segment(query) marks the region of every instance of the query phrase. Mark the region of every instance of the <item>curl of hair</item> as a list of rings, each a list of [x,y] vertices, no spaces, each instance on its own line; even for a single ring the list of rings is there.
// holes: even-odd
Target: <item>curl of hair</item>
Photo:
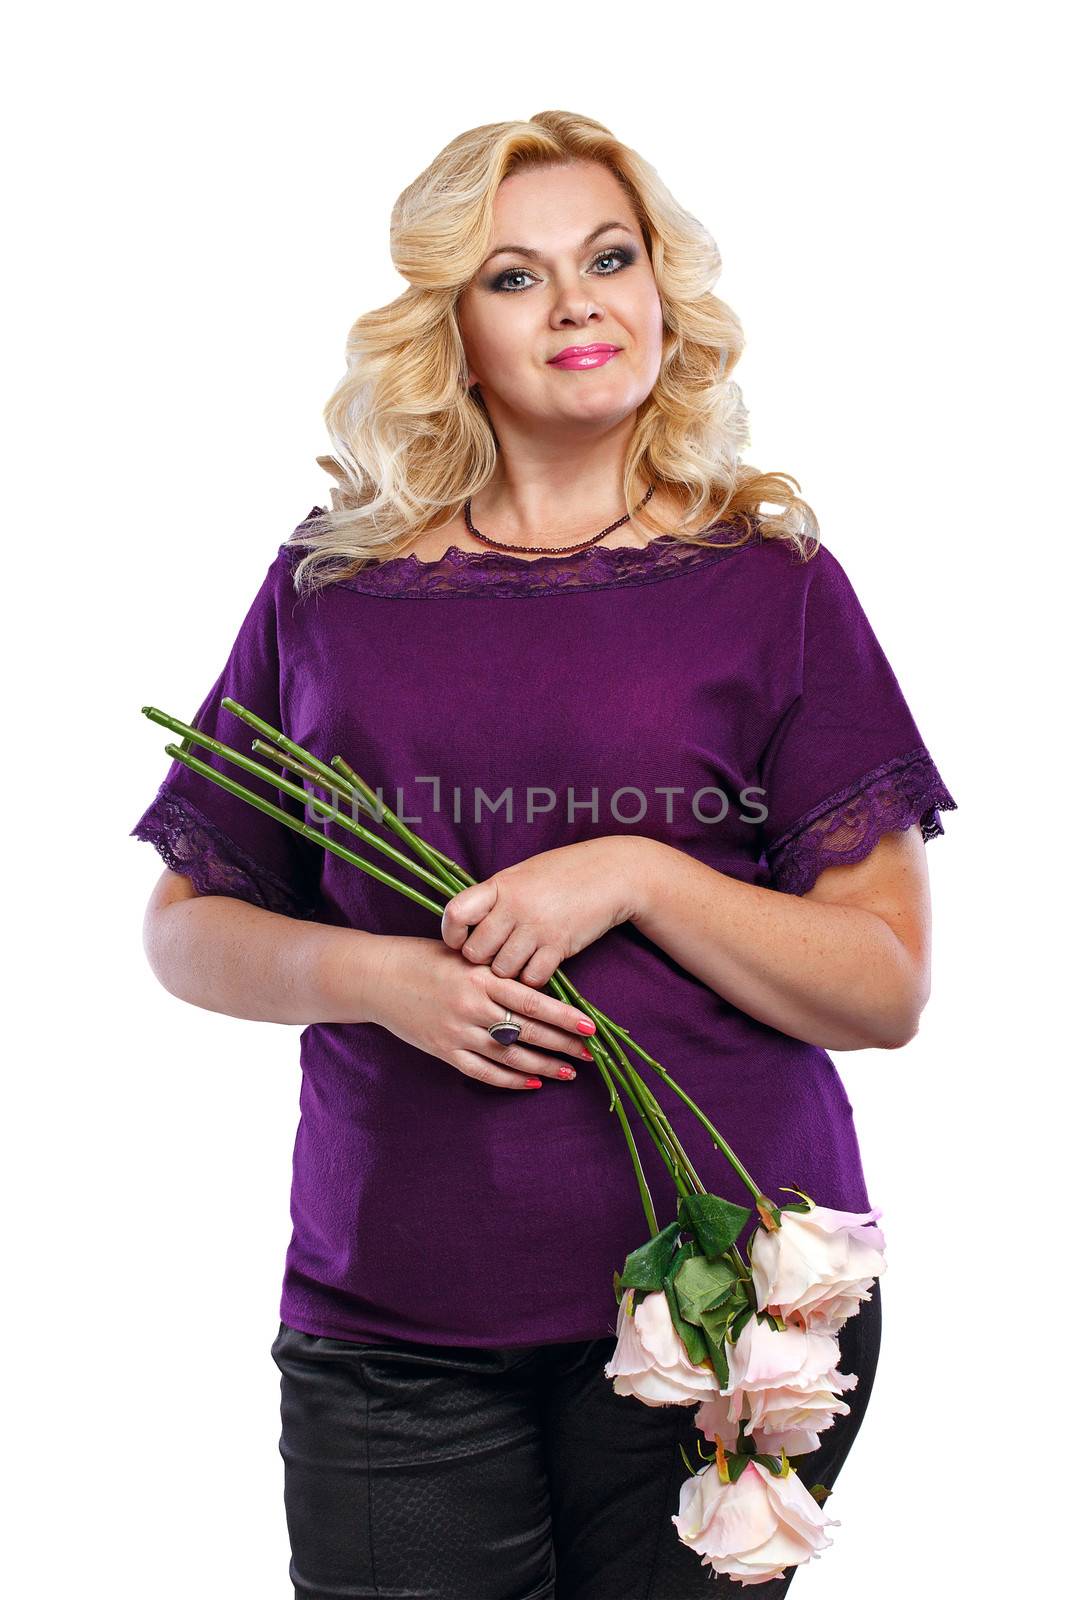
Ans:
[[[545,111],[528,120],[478,126],[455,137],[398,197],[389,226],[392,261],[409,286],[397,299],[358,318],[347,337],[347,371],[323,411],[335,455],[316,458],[335,480],[329,509],[298,527],[288,542],[308,551],[295,565],[296,587],[304,592],[353,575],[364,565],[405,555],[424,532],[448,524],[494,475],[498,442],[478,390],[470,388],[455,304],[490,250],[495,194],[502,180],[519,170],[593,160],[612,170],[634,205],[658,287],[664,324],[661,368],[654,387],[639,408],[624,465],[623,495],[632,515],[648,482],[670,486],[685,509],[666,526],[653,498],[640,514],[657,532],[699,545],[717,524],[737,524],[742,545],[759,529],[763,538],[788,540],[805,560],[819,544],[818,522],[789,474],[758,471],[739,462],[739,452],[749,441],[748,414],[731,372],[741,355],[744,339],[736,314],[712,292],[722,269],[718,247],[706,229],[673,198],[655,170],[598,121],[562,111]]]

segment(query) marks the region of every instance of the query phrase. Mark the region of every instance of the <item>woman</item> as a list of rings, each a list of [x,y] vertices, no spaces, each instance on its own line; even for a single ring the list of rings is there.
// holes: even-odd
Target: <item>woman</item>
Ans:
[[[618,1313],[611,1275],[649,1234],[624,1143],[582,1036],[583,1014],[544,991],[556,966],[657,1056],[724,1132],[750,1173],[783,1205],[793,1184],[829,1208],[870,1210],[849,1101],[826,1049],[897,1048],[913,1037],[930,987],[930,912],[923,846],[954,807],[849,581],[786,478],[740,465],[746,415],[730,375],[743,341],[734,315],[711,293],[720,267],[715,244],[641,159],[590,119],[557,112],[461,134],[400,197],[392,221],[393,257],[411,287],[353,328],[348,374],[326,411],[337,452],[332,510],[316,506],[273,559],[221,673],[193,721],[228,744],[248,749],[249,729],[219,704],[228,694],[328,760],[338,752],[414,826],[478,880],[449,902],[438,930],[422,908],[176,762],[134,831],[168,861],[146,916],[146,951],[161,983],[188,1002],[241,1017],[304,1025],[290,1242],[273,1356],[280,1370],[285,1496],[297,1596],[411,1594],[472,1600],[678,1600],[728,1586],[681,1543],[671,1522],[695,1443],[691,1408],[646,1406],[605,1379]],[[795,1466],[805,1484],[832,1486],[862,1420],[878,1359],[878,1283],[840,1333],[842,1371],[857,1375],[849,1410]],[[706,1187],[742,1205],[751,1197],[693,1122],[682,1134]],[[661,1223],[675,1215],[670,1176],[645,1143],[645,1171]],[[487,1032],[502,1021],[520,1029],[512,1044]],[[795,1566],[762,1590],[784,1594]]]

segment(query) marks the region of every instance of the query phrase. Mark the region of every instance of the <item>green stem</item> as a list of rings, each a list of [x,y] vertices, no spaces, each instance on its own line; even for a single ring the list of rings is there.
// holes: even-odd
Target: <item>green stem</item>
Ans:
[[[411,888],[306,823],[299,821],[289,813],[254,794],[243,786],[221,774],[215,769],[175,745],[166,745],[166,753],[230,793],[246,801],[307,839],[321,846],[374,877],[440,917],[446,908],[416,890]]]
[[[200,744],[216,754],[334,818],[354,834],[372,844],[437,888],[449,889],[449,885],[358,824],[340,815],[332,806],[218,740],[152,707],[143,707],[144,715],[182,735],[186,743]],[[187,749],[168,744],[167,753],[201,775],[280,822],[442,916],[444,909],[325,835],[188,753]],[[628,1119],[604,1063],[594,1054],[598,1068],[609,1089],[612,1109],[619,1118],[633,1164],[645,1215],[652,1236],[659,1231],[655,1210]],[[415,843],[417,838],[387,807],[382,808],[401,836]],[[437,866],[440,852],[418,840],[423,857]],[[367,790],[350,770],[342,775],[346,788]],[[321,781],[316,758],[301,771],[312,780]],[[457,873],[451,893],[466,885],[458,881],[458,875],[476,881],[454,862]],[[232,701],[228,709],[245,711]],[[331,777],[331,786],[340,789],[335,777]]]
[[[285,793],[312,807],[315,812],[333,819],[364,842],[383,852],[398,865],[418,876],[432,888],[447,891],[448,885],[425,867],[409,858],[368,829],[340,814],[337,808],[224,743],[152,707],[143,707],[144,714],[154,721],[182,735],[186,745],[191,743],[200,745]],[[178,752],[168,745],[167,752],[188,763],[185,746]],[[238,792],[255,803],[256,799],[249,790],[241,788]],[[294,823],[289,813],[282,811],[282,815]]]
[[[706,1192],[693,1164],[659,1104],[624,1052],[617,1047],[611,1035],[626,1039],[696,1113],[739,1176],[753,1188],[751,1181],[730,1148],[699,1109],[662,1067],[636,1045],[628,1032],[585,999],[560,968],[554,976],[558,981],[558,998],[573,997],[572,1001],[605,1026],[622,1073],[631,1086],[630,1095],[649,1134],[665,1161],[681,1194]],[[352,788],[379,807],[390,826],[440,872],[450,869],[456,883],[454,893],[476,881],[464,868],[418,837],[381,801],[370,787],[339,754],[330,763]],[[685,1189],[680,1181],[679,1164],[683,1167],[691,1189]],[[657,1134],[655,1124],[662,1129],[666,1149]],[[672,1159],[667,1150],[673,1150],[676,1158]],[[613,1077],[619,1075],[615,1068],[611,1068]],[[643,1178],[639,1178],[644,1197]],[[743,1265],[738,1253],[738,1264]]]
[[[706,1193],[703,1184],[682,1143],[648,1085],[636,1070],[616,1040],[623,1038],[636,1049],[627,1030],[619,1028],[602,1012],[585,1000],[575,986],[560,970],[561,998],[566,997],[579,1008],[594,1011],[597,1019],[603,1026],[603,1036],[613,1049],[640,1093],[648,1115],[646,1124],[653,1139],[660,1142],[651,1121],[660,1129],[666,1146],[674,1151],[676,1159],[670,1163],[677,1184],[679,1164],[684,1169],[689,1189],[679,1188],[680,1193]]]
[[[613,1083],[617,1083],[634,1105],[656,1150],[664,1161],[677,1191],[682,1194],[687,1192],[679,1172],[678,1161],[668,1144],[660,1137],[654,1117],[649,1114],[646,1097],[643,1092],[646,1087],[624,1054],[610,1040],[611,1054],[601,1040],[590,1039],[588,1043],[596,1061],[603,1055],[605,1068],[611,1075]]]
[[[263,754],[287,770],[308,778],[315,783],[321,782],[318,774],[301,762],[281,751],[276,749],[267,741],[263,739],[256,738],[251,741],[251,750]]]
[[[678,1162],[683,1164],[695,1192],[704,1192],[696,1172],[643,1080],[614,1040],[609,1040],[620,1063],[623,1085],[636,1107],[649,1135],[671,1173],[677,1189],[683,1194],[688,1192],[679,1181]],[[597,1050],[604,1047],[598,1039],[589,1041],[598,1067],[611,1092],[610,1110],[618,1103],[613,1080],[620,1077],[620,1070],[605,1057],[605,1064],[601,1064]],[[561,999],[567,1001],[567,989],[576,991],[560,967],[546,985]],[[449,862],[463,888],[477,881],[457,863]],[[666,1137],[673,1142],[678,1158],[674,1159],[657,1133],[656,1123],[662,1125]],[[335,757],[333,763],[350,775],[354,782],[363,783],[340,757]],[[450,860],[430,845],[431,854],[438,860]],[[639,1181],[644,1201],[645,1190],[638,1163]],[[651,1199],[646,1206],[646,1216],[651,1208]],[[589,1011],[584,1003],[576,1008]]]
[[[446,882],[455,881],[454,894],[461,885],[445,864],[447,859],[413,832],[375,793],[341,756],[337,755],[332,760],[331,767],[338,772],[359,792],[372,801],[389,827],[393,829],[429,865],[436,867],[438,873]]]
[[[321,813],[326,813],[347,829],[438,890],[453,895],[476,881],[462,866],[415,834],[340,755],[334,757],[330,766],[228,696],[220,704],[274,743],[276,750],[258,740],[252,745],[303,776],[355,801],[361,795],[375,813],[427,864],[424,868],[332,806],[228,746],[153,707],[143,707],[143,714],[182,735],[183,747],[167,746],[167,753],[201,775],[440,916],[445,909],[295,817],[188,754],[189,743],[201,744]],[[609,1090],[609,1109],[618,1114],[633,1162],[645,1214],[653,1233],[660,1231],[630,1126],[615,1087],[615,1079],[635,1106],[653,1142],[663,1158],[681,1195],[706,1192],[692,1163],[654,1095],[621,1046],[623,1039],[648,1063],[693,1112],[756,1200],[766,1199],[720,1133],[665,1069],[633,1040],[628,1030],[582,996],[560,967],[548,981],[553,992],[590,1016],[605,1033],[590,1042],[595,1062]],[[736,1246],[730,1246],[738,1268],[746,1270]]]
[[[220,705],[271,741],[281,750],[294,756],[318,774],[323,787],[337,789],[341,787],[338,782],[339,768],[327,765],[316,756],[247,708],[227,696],[222,698]],[[404,839],[428,865],[433,865],[436,852],[409,829],[374,793],[340,757],[335,757],[344,771],[340,773],[349,785],[364,794],[374,808],[376,817],[381,815],[390,827]],[[447,886],[448,875],[438,871],[434,876],[439,884],[443,875]],[[360,825],[352,823],[357,832]]]
[[[650,1236],[654,1237],[660,1230],[649,1188],[627,1115],[620,1099],[614,1091],[609,1072],[594,1051],[594,1059],[610,1093],[610,1110],[618,1117],[629,1151]]]
[[[591,1002],[585,999],[569,979],[564,979],[565,986],[573,1004],[579,1005],[609,1032],[622,1036],[640,1057],[647,1062],[690,1109],[705,1128],[718,1148],[756,1200],[766,1201],[765,1192],[753,1180],[725,1139],[691,1098],[660,1064],[636,1043],[627,1030],[615,1023]]]

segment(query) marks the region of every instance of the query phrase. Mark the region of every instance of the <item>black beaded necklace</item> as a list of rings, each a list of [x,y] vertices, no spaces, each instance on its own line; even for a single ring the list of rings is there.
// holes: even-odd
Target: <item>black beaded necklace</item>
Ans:
[[[474,527],[471,515],[471,496],[464,501],[464,514],[467,530],[474,537],[494,549],[530,553],[564,554],[585,549],[597,543],[608,534],[630,519],[630,512],[624,515],[591,538],[580,543],[567,547],[548,547],[516,545],[497,541],[482,533]],[[638,510],[645,505],[652,495],[655,485],[651,484],[638,506]]]

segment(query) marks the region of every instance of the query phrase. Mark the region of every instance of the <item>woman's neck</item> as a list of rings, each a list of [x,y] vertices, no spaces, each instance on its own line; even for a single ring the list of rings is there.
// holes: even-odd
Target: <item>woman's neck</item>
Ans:
[[[415,544],[407,547],[405,551],[423,561],[437,561],[451,545],[467,551],[489,552],[492,548],[468,533],[462,509],[447,524],[423,533]],[[563,550],[595,535],[599,530],[596,520],[597,513],[593,513],[585,527],[568,532],[549,525],[531,535],[528,544],[549,547],[541,552],[531,551],[527,558],[522,550],[508,550],[508,554],[520,559],[533,559],[536,554],[552,553],[553,549]],[[651,527],[639,511],[597,543],[602,548],[643,548],[653,539],[661,536],[664,530]],[[490,513],[480,508],[481,496],[475,496],[471,519],[478,529],[492,539],[511,545],[526,544],[526,540],[498,526]],[[661,517],[674,506],[680,519],[681,511],[675,499],[660,486],[653,497]]]

